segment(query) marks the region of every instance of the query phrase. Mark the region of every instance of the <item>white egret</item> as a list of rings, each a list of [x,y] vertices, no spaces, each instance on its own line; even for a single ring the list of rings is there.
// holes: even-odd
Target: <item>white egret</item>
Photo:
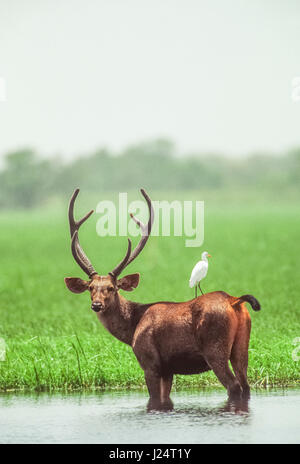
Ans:
[[[197,284],[203,296],[203,292],[200,285],[200,281],[206,277],[208,269],[208,262],[207,258],[212,256],[207,252],[203,252],[201,257],[201,261],[197,262],[192,271],[189,283],[190,288],[191,288],[195,286],[195,297],[197,297]]]

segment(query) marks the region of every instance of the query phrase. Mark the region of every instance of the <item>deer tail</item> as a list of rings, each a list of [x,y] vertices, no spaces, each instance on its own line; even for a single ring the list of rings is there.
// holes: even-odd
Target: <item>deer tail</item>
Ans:
[[[231,304],[234,306],[239,304],[240,303],[244,302],[248,302],[251,306],[254,311],[259,311],[261,308],[260,304],[256,298],[252,295],[246,294],[248,295],[244,295],[238,298],[235,298],[234,302]]]

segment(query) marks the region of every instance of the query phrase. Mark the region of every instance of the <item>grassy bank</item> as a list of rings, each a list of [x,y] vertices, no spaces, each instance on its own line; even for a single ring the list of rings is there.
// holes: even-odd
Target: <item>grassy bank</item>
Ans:
[[[0,390],[22,389],[132,388],[144,386],[143,374],[130,348],[116,340],[103,329],[90,307],[89,295],[73,295],[65,288],[63,277],[68,276],[84,276],[71,257],[65,210],[55,212],[1,213],[0,267],[0,337],[6,341],[6,360],[0,363]],[[184,247],[184,237],[151,237],[146,248],[138,259],[128,267],[128,272],[141,271],[141,282],[137,290],[127,296],[134,300],[144,302],[164,299],[182,301],[192,298],[194,293],[187,287],[190,271],[204,249],[212,254],[208,276],[203,283],[204,291],[223,290],[237,296],[247,293],[255,295],[261,303],[262,311],[255,314],[250,308],[252,319],[252,333],[250,347],[249,378],[252,385],[260,386],[273,385],[287,386],[299,383],[299,362],[292,360],[293,340],[300,335],[300,240],[300,216],[297,202],[282,204],[262,202],[258,197],[249,205],[217,206],[206,204],[205,223],[205,242],[201,249]],[[82,229],[81,240],[85,250],[99,272],[105,274],[120,260],[126,247],[126,239],[122,237],[99,238],[95,233],[96,216]],[[176,388],[204,386],[219,384],[213,373],[194,376],[177,376],[175,382]]]

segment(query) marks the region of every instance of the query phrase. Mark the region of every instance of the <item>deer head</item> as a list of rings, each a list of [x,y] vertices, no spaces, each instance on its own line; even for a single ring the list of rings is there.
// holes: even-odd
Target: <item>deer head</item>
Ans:
[[[132,251],[131,239],[128,239],[128,245],[126,255],[119,264],[106,276],[99,275],[84,252],[79,242],[78,233],[80,227],[92,214],[93,210],[86,214],[83,218],[78,221],[74,220],[74,204],[80,189],[76,189],[71,198],[69,206],[69,220],[71,240],[71,248],[74,259],[87,275],[90,280],[82,280],[81,278],[69,277],[65,278],[65,282],[69,290],[75,293],[81,293],[87,290],[90,292],[92,304],[91,307],[95,312],[104,312],[115,304],[117,300],[119,290],[131,291],[138,286],[140,275],[137,273],[128,275],[122,278],[118,278],[121,273],[140,253],[146,244],[151,232],[154,215],[153,207],[150,199],[145,191],[141,188],[141,192],[147,203],[149,210],[149,219],[147,224],[145,225],[130,213],[131,217],[141,229],[141,238],[136,248]]]

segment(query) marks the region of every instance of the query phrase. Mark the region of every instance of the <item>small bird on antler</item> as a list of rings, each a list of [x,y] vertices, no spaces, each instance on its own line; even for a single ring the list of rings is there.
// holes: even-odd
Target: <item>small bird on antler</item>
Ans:
[[[207,258],[212,256],[207,252],[205,252],[207,251],[203,252],[201,257],[201,261],[197,262],[192,271],[189,283],[190,288],[193,288],[195,285],[195,296],[197,299],[197,286],[198,286],[203,296],[203,292],[200,285],[200,281],[206,277],[208,269],[208,262]]]

